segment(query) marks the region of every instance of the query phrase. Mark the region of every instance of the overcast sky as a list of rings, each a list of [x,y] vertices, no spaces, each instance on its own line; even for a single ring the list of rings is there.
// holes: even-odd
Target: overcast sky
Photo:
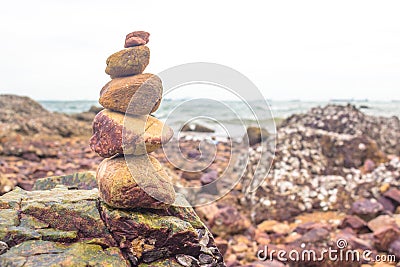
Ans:
[[[285,99],[322,100],[334,98],[366,98],[380,100],[400,99],[400,1],[276,1],[170,1],[89,1],[67,0],[23,1],[3,1],[0,11],[0,93],[11,93],[28,96],[40,100],[50,99],[63,100],[97,99],[100,89],[110,78],[104,73],[106,57],[123,48],[125,34],[135,30],[145,30],[151,33],[149,45],[151,51],[151,60],[146,72],[157,73],[175,65],[198,61],[219,63],[238,70],[252,80],[268,99]]]

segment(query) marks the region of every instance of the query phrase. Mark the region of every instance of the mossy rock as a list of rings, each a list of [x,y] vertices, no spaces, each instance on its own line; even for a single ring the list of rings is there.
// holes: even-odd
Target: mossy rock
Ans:
[[[58,185],[63,185],[71,189],[86,189],[91,190],[89,189],[97,188],[96,173],[93,171],[84,172],[76,173],[70,175],[56,176],[43,178],[36,180],[32,190],[49,190],[54,188]]]
[[[99,214],[97,207],[98,193],[98,189],[88,190],[68,190],[66,187],[49,190],[28,192],[29,197],[21,200],[21,213],[32,216],[41,221],[50,225],[50,227],[66,231],[76,231],[80,234],[87,237],[100,237],[109,235],[109,234]]]
[[[18,211],[11,209],[3,209],[1,210],[0,211],[0,229],[7,226],[15,226],[19,225],[19,222]]]
[[[19,226],[8,226],[10,227],[5,227],[0,229],[0,240],[8,244],[8,246],[14,246],[22,242],[29,240],[37,240],[41,239],[42,236],[37,232],[33,229]]]
[[[173,258],[169,259],[168,259],[157,261],[150,263],[143,263],[138,266],[141,267],[183,267]]]
[[[98,203],[98,190],[68,190],[68,188],[59,186],[51,190],[41,190],[28,192],[18,188],[0,197],[0,240],[4,241],[10,246],[14,246],[25,241],[38,239],[62,242],[73,242],[77,240],[79,236],[85,238],[104,238],[110,242],[113,242],[112,237],[101,218],[97,207]]]
[[[130,265],[128,263],[123,257],[119,249],[115,248],[110,248],[104,249],[98,245],[87,244],[80,242],[67,245],[59,243],[39,240],[30,240],[13,247],[4,254],[0,256],[0,266],[15,267],[54,266],[64,266],[85,267],[89,266],[104,267],[125,267]]]
[[[34,229],[39,229],[48,228],[49,226],[49,224],[41,221],[34,217],[29,215],[23,214],[21,214],[20,217],[20,226],[26,227]]]
[[[170,207],[166,209],[144,209],[128,210],[114,209],[108,206],[98,198],[98,190],[70,190],[66,187],[59,185],[50,190],[25,191],[18,188],[0,197],[0,240],[6,243],[9,249],[0,256],[0,266],[23,267],[36,266],[139,266],[181,266],[175,258],[178,254],[196,261],[205,253],[212,256],[215,263],[223,263],[222,258],[215,246],[212,236],[201,222],[192,208]],[[184,198],[176,200],[183,204]]]
[[[176,199],[174,205],[169,207],[167,211],[168,211],[168,214],[176,217],[181,218],[180,219],[190,223],[194,228],[205,228],[205,226],[189,203],[182,194],[178,193],[176,195]]]
[[[152,262],[170,255],[175,255],[179,253],[185,253],[197,255],[200,251],[200,247],[199,243],[198,234],[196,230],[190,223],[173,216],[158,215],[147,211],[128,211],[117,209],[112,209],[104,204],[102,206],[102,213],[107,225],[118,243],[124,247],[128,248],[127,252],[140,261],[147,262]]]
[[[52,241],[65,242],[70,243],[76,241],[78,238],[78,232],[76,231],[63,231],[56,229],[51,228],[48,228],[44,229],[40,229],[36,231],[42,236],[42,240]]]
[[[21,187],[16,187],[15,189],[7,193],[0,197],[0,209],[20,209],[20,206],[22,199],[27,197],[28,191],[26,191],[20,188]]]

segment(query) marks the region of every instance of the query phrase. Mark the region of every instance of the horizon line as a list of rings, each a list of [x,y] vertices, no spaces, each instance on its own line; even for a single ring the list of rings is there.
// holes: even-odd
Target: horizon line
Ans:
[[[340,98],[332,98],[330,99],[264,99],[268,102],[343,102],[349,102],[347,103],[360,102],[364,103],[371,102],[400,102],[400,99],[372,99]],[[98,99],[70,99],[66,100],[58,99],[37,99],[31,98],[34,100],[40,102],[44,102],[48,101],[55,102],[98,102]],[[180,101],[189,100],[193,98],[188,97],[186,98],[163,98],[164,101]],[[240,100],[224,99],[217,99],[217,100],[230,102],[240,102]],[[248,100],[249,102],[254,101],[259,101],[261,100],[251,99],[253,100]],[[203,98],[198,98],[201,99]]]

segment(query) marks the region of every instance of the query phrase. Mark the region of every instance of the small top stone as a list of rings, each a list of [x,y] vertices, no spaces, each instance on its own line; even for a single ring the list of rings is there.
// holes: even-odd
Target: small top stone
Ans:
[[[124,48],[132,47],[142,45],[144,45],[148,43],[150,34],[148,32],[142,31],[135,31],[130,33],[126,36]]]

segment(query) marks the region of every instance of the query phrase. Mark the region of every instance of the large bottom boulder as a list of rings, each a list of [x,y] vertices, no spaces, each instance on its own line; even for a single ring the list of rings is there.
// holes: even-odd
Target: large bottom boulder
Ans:
[[[212,236],[192,208],[174,206],[164,209],[116,209],[110,207],[99,199],[97,188],[89,190],[75,190],[65,178],[57,178],[69,186],[59,185],[50,190],[26,191],[18,188],[0,197],[0,266],[106,266],[225,266],[222,256],[215,244]],[[186,201],[182,196],[178,195],[178,203]]]

